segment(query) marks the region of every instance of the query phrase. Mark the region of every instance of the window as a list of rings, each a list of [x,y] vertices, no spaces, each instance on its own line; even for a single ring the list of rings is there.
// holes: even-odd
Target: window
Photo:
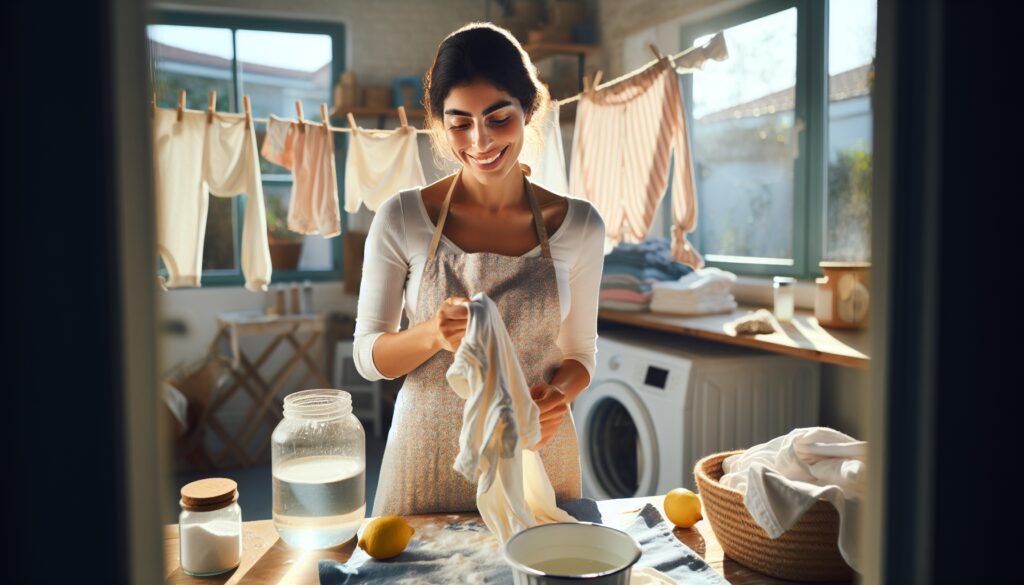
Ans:
[[[763,0],[682,30],[682,46],[702,45],[715,32],[723,30],[730,55],[726,61],[705,63],[703,70],[682,77],[692,148],[698,203],[698,225],[692,239],[709,264],[739,273],[807,277],[820,275],[820,260],[869,260],[871,157],[870,79],[875,47],[875,0]]]
[[[217,92],[217,111],[242,112],[242,96],[249,96],[254,118],[265,118],[270,113],[294,118],[295,100],[301,100],[308,117],[318,119],[319,103],[331,103],[331,89],[343,66],[343,33],[341,25],[233,17],[160,13],[157,23],[148,27],[152,62],[151,72],[159,106],[176,108],[179,89],[186,89],[187,108],[206,110],[211,89]],[[319,280],[338,279],[342,276],[341,237],[326,239],[319,235],[304,236],[290,232],[285,225],[292,180],[290,172],[260,158],[275,283],[301,279]],[[245,196],[232,198],[211,197],[203,257],[203,285],[239,285],[243,283],[240,265],[241,228],[245,202]],[[266,124],[258,121],[255,126],[258,145],[262,145]],[[339,151],[336,158],[343,166],[344,153]]]

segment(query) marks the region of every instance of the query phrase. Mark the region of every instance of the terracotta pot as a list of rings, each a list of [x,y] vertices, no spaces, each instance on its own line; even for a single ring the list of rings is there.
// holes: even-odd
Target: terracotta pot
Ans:
[[[269,241],[270,254],[273,268],[276,270],[296,270],[298,267],[303,244],[302,240],[287,240],[270,238]]]
[[[868,319],[870,262],[821,262],[820,266],[825,276],[816,280],[815,307],[815,316],[822,327],[857,329],[866,325]]]

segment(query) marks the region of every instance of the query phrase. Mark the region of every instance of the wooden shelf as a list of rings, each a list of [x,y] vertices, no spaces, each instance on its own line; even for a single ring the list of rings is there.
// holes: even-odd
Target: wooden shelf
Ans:
[[[730,313],[695,316],[680,316],[660,313],[599,310],[598,319],[602,320],[703,338],[736,345],[756,348],[842,366],[862,368],[867,366],[869,362],[867,351],[869,335],[863,329],[854,331],[827,329],[819,325],[811,312],[797,310],[791,322],[782,324],[784,331],[759,335],[737,334],[729,323],[760,307],[742,306]]]
[[[538,43],[529,43],[523,46],[523,48],[534,62],[556,55],[582,56],[590,53],[597,49],[597,45],[568,43],[561,43],[542,42]]]
[[[344,119],[349,112],[356,116],[377,116],[398,117],[398,113],[397,108],[392,107],[386,108],[368,107],[364,106],[342,107],[340,106],[333,109],[330,114],[331,118]],[[421,109],[414,109],[406,108],[407,117],[412,118],[425,118],[425,111]]]

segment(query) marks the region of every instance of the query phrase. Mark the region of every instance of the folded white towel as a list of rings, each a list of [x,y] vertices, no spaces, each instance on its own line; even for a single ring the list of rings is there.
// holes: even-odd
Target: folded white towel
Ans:
[[[692,272],[675,281],[662,281],[654,284],[654,289],[667,289],[680,291],[693,290],[710,287],[729,290],[736,281],[736,274],[713,267],[705,267]]]
[[[806,511],[821,497],[830,501],[839,513],[840,523],[838,546],[845,561],[856,570],[859,559],[856,538],[857,505],[865,487],[865,461],[867,454],[867,444],[833,429],[821,427],[795,429],[786,435],[748,449],[723,461],[723,475],[719,481],[724,486],[743,492],[745,504],[755,521],[773,538],[777,538],[793,526]]]
[[[727,294],[719,297],[705,298],[695,300],[687,299],[667,298],[656,291],[651,296],[650,311],[682,315],[696,315],[729,312],[737,308],[737,304],[733,295]]]

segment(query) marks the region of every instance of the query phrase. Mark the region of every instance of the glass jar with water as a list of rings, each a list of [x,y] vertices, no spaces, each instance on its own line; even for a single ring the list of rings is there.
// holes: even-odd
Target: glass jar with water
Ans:
[[[300,391],[287,396],[284,401],[284,416],[272,433],[273,523],[283,540],[292,546],[309,549],[327,548],[343,543],[355,535],[365,515],[365,434],[361,424],[352,412],[351,394],[343,391],[330,389]]]

